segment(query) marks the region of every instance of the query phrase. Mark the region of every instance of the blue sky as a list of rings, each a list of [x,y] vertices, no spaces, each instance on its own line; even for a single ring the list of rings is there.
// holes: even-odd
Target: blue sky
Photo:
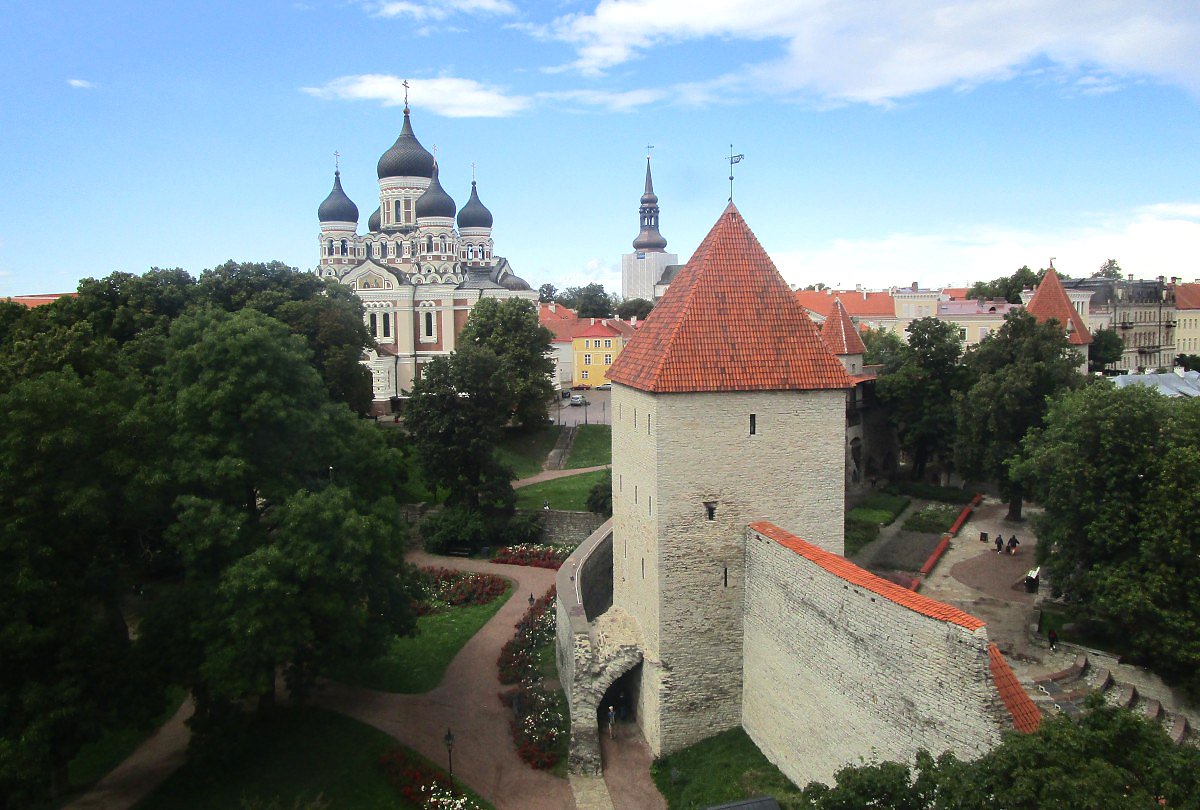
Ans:
[[[1048,0],[990,3],[947,0],[616,0],[527,4],[508,0],[145,3],[5,3],[5,46],[0,51],[0,150],[7,168],[0,203],[0,295],[72,290],[80,277],[177,265],[195,273],[226,260],[280,260],[308,270],[317,262],[317,206],[329,191],[337,149],[346,191],[359,207],[361,228],[378,203],[375,164],[401,128],[402,79],[409,80],[414,131],[427,148],[437,147],[443,185],[460,206],[467,200],[474,162],[481,199],[494,213],[496,247],[532,285],[598,282],[619,291],[619,262],[635,235],[647,143],[651,145],[667,247],[686,260],[726,204],[729,144],[746,159],[736,167],[735,202],[790,284],[934,285],[990,278],[1049,261],[1071,276],[1087,275],[1110,257],[1138,276],[1200,276],[1200,3]]]

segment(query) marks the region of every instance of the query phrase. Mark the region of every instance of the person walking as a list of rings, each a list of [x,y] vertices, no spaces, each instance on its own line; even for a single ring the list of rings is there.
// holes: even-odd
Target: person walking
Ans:
[[[997,534],[995,541],[996,554],[1001,554],[1004,549],[1004,541],[1002,535]]]
[[[1056,646],[1058,641],[1058,635],[1055,629],[1051,628],[1048,632],[1048,639],[1050,650],[1052,651],[1056,650]]]
[[[1021,544],[1014,534],[1008,541],[1007,546],[1008,553],[1011,555],[1015,555],[1017,551],[1017,547]]]
[[[615,739],[615,707],[610,705],[608,709],[607,717],[609,734],[610,734],[610,739]]]

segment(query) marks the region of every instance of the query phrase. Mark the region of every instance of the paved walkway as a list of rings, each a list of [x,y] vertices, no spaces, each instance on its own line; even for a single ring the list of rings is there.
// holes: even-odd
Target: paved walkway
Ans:
[[[611,464],[606,464],[589,467],[570,469],[546,470],[529,477],[513,481],[510,485],[516,489],[550,480],[583,474],[611,468]]]

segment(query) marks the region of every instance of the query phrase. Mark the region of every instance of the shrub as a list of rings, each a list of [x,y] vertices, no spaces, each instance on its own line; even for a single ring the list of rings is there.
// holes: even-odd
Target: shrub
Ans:
[[[506,522],[502,530],[498,534],[498,545],[512,546],[535,543],[540,539],[542,530],[541,521],[541,514],[537,512],[527,512],[516,514]]]
[[[503,547],[497,551],[493,558],[494,562],[505,564],[539,567],[557,570],[575,547],[568,545],[548,545],[531,543]]]
[[[458,810],[480,810],[480,805],[463,795],[446,774],[404,749],[395,749],[382,755],[380,764],[389,782],[412,806],[420,808],[454,808]]]
[[[612,473],[610,468],[605,474],[589,491],[586,502],[588,510],[607,518],[612,516]]]
[[[865,523],[870,523],[880,526],[889,524],[893,521],[895,517],[890,511],[878,509],[865,508],[860,506],[851,510],[847,515],[848,519],[856,522]]]
[[[963,504],[967,503],[974,497],[974,493],[965,489],[953,487],[943,487],[935,485],[916,482],[900,482],[885,488],[885,493],[906,495],[913,498],[938,501],[949,503]]]
[[[962,510],[958,507],[949,505],[930,505],[908,518],[903,525],[903,529],[907,531],[938,534],[946,532]]]
[[[489,544],[489,533],[487,523],[481,513],[470,509],[455,507],[447,507],[426,517],[421,524],[421,530],[426,550],[432,553],[444,554],[452,548],[467,548],[473,550]]]
[[[515,684],[528,677],[535,677],[537,673],[537,655],[539,647],[555,643],[556,616],[552,608],[557,590],[552,586],[524,615],[516,626],[516,634],[503,647],[497,662],[500,673],[500,682],[504,684]]]
[[[438,567],[423,567],[419,570],[426,577],[415,605],[417,615],[425,615],[443,607],[488,604],[506,592],[509,583],[503,578],[495,575],[470,572]]]
[[[537,681],[523,680],[520,686],[499,695],[505,706],[516,707],[520,714],[509,723],[520,758],[535,769],[550,769],[566,756],[569,739],[569,723],[565,697],[560,690],[548,691]]]
[[[873,493],[858,504],[858,508],[885,511],[891,516],[883,525],[887,525],[894,521],[911,503],[911,499],[902,495],[883,493]]]
[[[879,524],[874,522],[864,522],[856,520],[848,516],[845,522],[844,545],[844,556],[849,557],[856,553],[869,543],[877,538],[880,530]]]

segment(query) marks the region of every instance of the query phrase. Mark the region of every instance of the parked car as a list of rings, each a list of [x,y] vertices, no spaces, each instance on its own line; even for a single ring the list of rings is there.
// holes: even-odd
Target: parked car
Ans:
[[[570,401],[570,406],[582,406],[585,402],[585,398],[581,395],[572,395]]]
[[[572,390],[590,390],[591,386],[588,384],[580,384],[572,386]]]
[[[602,390],[604,391],[611,390],[612,386],[611,383],[605,383],[596,387],[596,390]]]

